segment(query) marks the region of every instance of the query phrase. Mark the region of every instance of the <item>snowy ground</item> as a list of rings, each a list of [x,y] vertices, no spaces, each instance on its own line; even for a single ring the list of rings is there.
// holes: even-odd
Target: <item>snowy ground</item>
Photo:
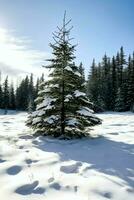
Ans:
[[[98,114],[98,116],[104,120],[102,125],[97,126],[91,133],[95,135],[103,135],[97,138],[68,141],[62,141],[39,137],[39,138],[32,137],[30,130],[23,124],[26,119],[26,113],[17,113],[19,114],[10,113],[9,116],[0,115],[0,199],[3,200],[51,200],[105,200],[109,199],[116,200],[134,200],[134,114],[130,113],[112,113]]]

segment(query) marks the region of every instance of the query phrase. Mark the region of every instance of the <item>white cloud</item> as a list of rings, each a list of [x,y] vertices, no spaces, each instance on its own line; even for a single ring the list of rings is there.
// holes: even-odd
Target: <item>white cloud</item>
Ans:
[[[37,76],[40,76],[43,71],[46,75],[47,76],[48,75],[48,71],[44,68],[42,68],[43,63],[44,65],[44,60],[49,57],[50,57],[49,53],[33,49],[30,47],[31,41],[25,38],[16,38],[13,34],[13,32],[9,32],[6,30],[2,28],[0,28],[0,71],[4,74],[14,77],[32,73]]]

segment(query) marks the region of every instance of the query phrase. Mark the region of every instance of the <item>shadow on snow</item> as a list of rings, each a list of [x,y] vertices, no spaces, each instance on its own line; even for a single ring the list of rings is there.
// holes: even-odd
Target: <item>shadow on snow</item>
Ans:
[[[129,186],[134,187],[134,183],[133,179],[134,175],[134,145],[132,144],[127,144],[122,142],[112,141],[105,137],[101,137],[96,139],[86,139],[78,140],[66,141],[41,137],[39,137],[34,140],[33,139],[33,144],[35,147],[40,149],[46,152],[53,152],[58,154],[61,162],[73,160],[79,162],[85,162],[89,164],[90,164],[89,170],[90,169],[94,169],[105,174],[110,175],[116,176],[120,178],[126,182]]]

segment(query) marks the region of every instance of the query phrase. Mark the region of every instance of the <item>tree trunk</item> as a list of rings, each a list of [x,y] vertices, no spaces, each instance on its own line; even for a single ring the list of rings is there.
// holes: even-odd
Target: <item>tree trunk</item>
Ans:
[[[65,114],[64,101],[64,81],[63,79],[62,86],[62,96],[61,109],[61,135],[64,135],[65,131]]]

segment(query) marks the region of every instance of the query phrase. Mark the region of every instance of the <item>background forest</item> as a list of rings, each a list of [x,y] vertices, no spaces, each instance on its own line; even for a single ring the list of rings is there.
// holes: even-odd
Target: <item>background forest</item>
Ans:
[[[81,80],[85,85],[85,90],[89,98],[94,104],[93,108],[96,112],[109,111],[134,111],[134,53],[127,57],[124,52],[123,47],[121,47],[119,52],[111,58],[105,54],[100,62],[96,63],[94,58],[92,64],[89,68],[89,72],[87,80],[85,80],[84,68],[81,62],[78,68],[82,78]],[[39,78],[35,81],[33,81],[33,74],[29,75],[31,76],[27,76],[21,80],[19,84],[15,87],[13,84],[8,81],[8,75],[5,79],[4,82],[0,82],[0,107],[6,110],[9,109],[25,110],[30,112],[34,110],[36,105],[34,101],[37,97],[38,91],[41,84],[44,80],[46,78],[44,74]]]

